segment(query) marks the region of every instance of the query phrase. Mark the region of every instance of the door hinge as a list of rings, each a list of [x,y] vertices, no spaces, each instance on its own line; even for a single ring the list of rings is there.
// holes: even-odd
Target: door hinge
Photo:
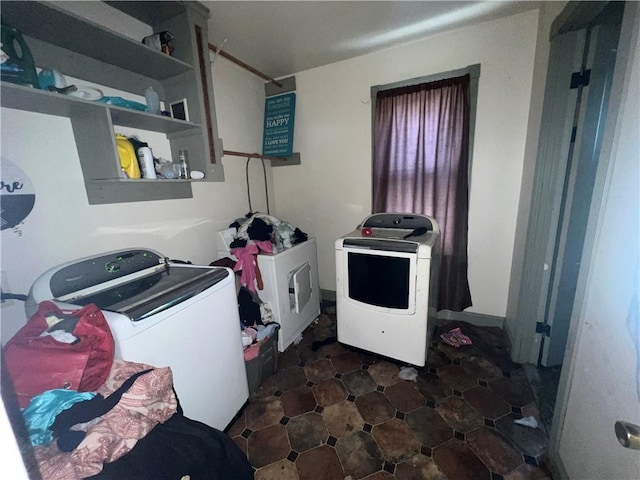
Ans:
[[[552,327],[548,324],[544,324],[543,322],[536,322],[536,327],[535,332],[537,333],[541,333],[548,337],[550,336],[551,328]]]
[[[584,70],[580,72],[573,72],[571,78],[570,89],[574,89],[583,86],[589,86],[591,70],[588,70]]]

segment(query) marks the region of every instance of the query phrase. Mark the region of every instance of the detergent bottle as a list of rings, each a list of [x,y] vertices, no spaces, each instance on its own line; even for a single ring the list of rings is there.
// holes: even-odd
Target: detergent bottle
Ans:
[[[127,137],[121,134],[116,134],[116,142],[122,171],[125,178],[136,179],[141,178],[140,168],[136,154],[132,144],[127,138]]]

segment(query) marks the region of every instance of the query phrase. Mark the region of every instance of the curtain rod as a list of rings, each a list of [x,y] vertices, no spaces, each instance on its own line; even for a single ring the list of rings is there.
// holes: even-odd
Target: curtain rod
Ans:
[[[283,84],[256,69],[245,63],[223,50],[218,48],[212,44],[208,42],[208,48],[215,53],[224,57],[263,79],[281,88]]]
[[[235,151],[227,150],[223,150],[223,154],[226,155],[245,157],[257,158],[271,160],[275,160],[288,161],[289,159],[285,157],[277,157],[265,155],[261,155],[256,153],[250,153]]]

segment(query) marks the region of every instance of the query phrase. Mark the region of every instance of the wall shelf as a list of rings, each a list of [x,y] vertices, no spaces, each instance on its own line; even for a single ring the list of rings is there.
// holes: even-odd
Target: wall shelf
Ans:
[[[151,49],[140,42],[136,42],[131,39],[58,7],[51,2],[2,1],[2,17],[5,22],[21,31],[24,35],[86,56],[156,80],[165,80],[180,74],[193,70],[192,65],[176,58]]]
[[[4,82],[0,82],[2,101],[2,107],[71,118],[81,109],[104,109],[109,111],[114,125],[129,127],[169,134],[201,128],[198,124],[168,117],[106,104],[99,102],[85,100],[75,97]]]
[[[154,32],[168,30],[174,34],[174,55],[165,54],[60,7],[56,2],[38,1],[2,1],[2,21],[23,33],[37,67],[56,69],[66,76],[116,89],[126,98],[138,98],[149,85],[156,90],[165,105],[186,99],[189,106],[190,121],[186,121],[5,82],[0,82],[0,106],[7,108],[70,118],[89,204],[115,203],[192,197],[191,180],[131,180],[122,178],[114,127],[127,127],[166,135],[173,159],[177,160],[179,149],[188,150],[192,170],[204,171],[205,178],[199,181],[224,181],[223,169],[210,145],[218,142],[215,108],[212,102],[205,108],[205,99],[213,99],[210,63],[200,61],[199,52],[207,51],[207,25],[209,10],[197,2],[106,2],[118,10],[148,24]]]

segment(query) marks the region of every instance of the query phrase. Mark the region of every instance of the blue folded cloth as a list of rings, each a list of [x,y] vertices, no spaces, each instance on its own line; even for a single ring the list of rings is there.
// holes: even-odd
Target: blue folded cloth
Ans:
[[[69,408],[76,403],[89,400],[95,397],[96,393],[92,392],[78,392],[73,390],[59,389],[55,389],[46,391],[32,398],[29,404],[22,412],[32,446],[45,445],[52,442],[54,438],[53,433],[50,428],[53,424],[58,414]]]
[[[108,96],[104,96],[97,101],[111,105],[143,111],[147,111],[147,106],[141,103],[125,99],[121,97]]]

